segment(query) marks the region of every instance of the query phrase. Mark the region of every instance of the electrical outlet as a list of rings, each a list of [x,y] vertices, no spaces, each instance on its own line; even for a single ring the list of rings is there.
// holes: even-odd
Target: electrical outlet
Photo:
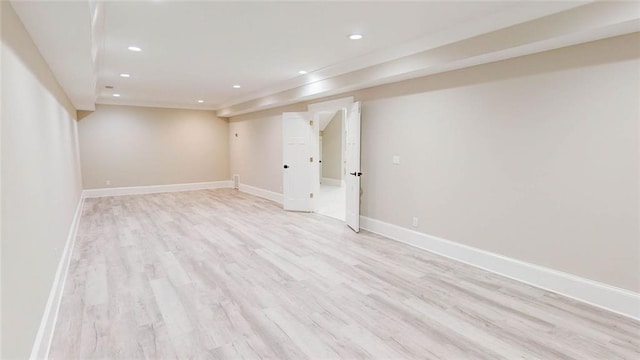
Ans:
[[[413,227],[417,227],[418,225],[418,217],[413,217],[412,221],[412,225]]]
[[[392,159],[392,163],[395,165],[399,165],[400,163],[400,156],[396,155],[394,155]]]
[[[107,185],[111,185],[111,180],[106,180],[105,183]]]

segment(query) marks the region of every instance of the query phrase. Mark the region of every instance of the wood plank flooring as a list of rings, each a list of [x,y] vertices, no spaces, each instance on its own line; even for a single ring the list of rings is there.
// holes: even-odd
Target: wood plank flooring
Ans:
[[[337,221],[321,215],[284,212],[275,203],[228,189],[86,199],[50,355],[51,359],[504,359],[640,359],[640,324],[629,319],[366,232],[355,234]]]

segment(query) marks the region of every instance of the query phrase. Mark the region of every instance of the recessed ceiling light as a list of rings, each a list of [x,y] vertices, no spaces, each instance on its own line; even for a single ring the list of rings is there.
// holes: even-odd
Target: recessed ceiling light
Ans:
[[[131,75],[126,73],[122,73],[121,72],[120,77],[127,78],[131,77],[129,76]]]
[[[242,87],[239,85],[232,85],[234,86],[232,87],[237,89]]]
[[[120,94],[116,93],[111,96],[115,97],[120,97]]]
[[[359,34],[351,34],[350,36],[349,34],[349,39],[354,40],[358,40],[363,38],[363,35]]]
[[[298,73],[302,75],[307,74],[307,71],[303,70],[300,70]]]
[[[136,52],[140,52],[142,49],[140,47],[136,46],[130,46],[129,45],[128,50]]]
[[[204,100],[199,100],[196,102],[200,103],[204,103]]]

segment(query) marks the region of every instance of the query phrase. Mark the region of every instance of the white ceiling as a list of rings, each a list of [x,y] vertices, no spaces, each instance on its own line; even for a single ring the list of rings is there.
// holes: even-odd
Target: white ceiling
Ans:
[[[455,3],[321,3],[175,2],[158,1],[154,2],[129,2],[107,3],[105,10],[105,48],[103,65],[99,72],[100,85],[114,84],[122,96],[137,102],[171,104],[196,104],[196,99],[203,99],[209,105],[229,102],[234,98],[298,76],[298,70],[315,71],[384,48],[412,40],[421,35],[477,17],[485,15],[510,5],[503,3],[469,3],[463,7]],[[362,33],[367,36],[359,41],[348,40],[347,36],[352,32]],[[143,48],[144,52],[132,53],[126,49],[129,44],[136,44]],[[133,77],[127,80],[118,78],[121,72],[131,73]],[[110,92],[102,91],[100,95],[108,98]],[[232,89],[233,84],[241,84],[241,89]]]
[[[337,84],[352,74],[406,59],[419,53],[530,21],[584,6],[586,2],[552,1],[544,2],[480,1],[398,2],[256,2],[124,1],[30,2],[13,0],[13,5],[61,84],[77,108],[91,110],[96,102],[134,105],[212,109],[226,116],[365,86],[424,74],[408,67],[394,78],[380,72],[370,73],[367,81]],[[351,33],[362,33],[365,39],[354,41],[346,38]],[[129,45],[141,46],[142,52],[127,51]],[[599,26],[623,23],[617,18]],[[640,14],[634,13],[630,19],[637,21]],[[130,78],[121,78],[120,73],[132,74]],[[298,70],[306,70],[309,74],[299,75]],[[231,88],[235,84],[242,85],[240,89]],[[114,99],[113,92],[122,95]],[[306,91],[311,85],[316,90]],[[625,31],[634,31],[628,25]]]

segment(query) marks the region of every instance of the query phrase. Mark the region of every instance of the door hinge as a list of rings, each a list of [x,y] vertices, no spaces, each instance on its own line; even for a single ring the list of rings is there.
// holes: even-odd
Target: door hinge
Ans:
[[[310,162],[313,162],[313,157],[310,157]]]
[[[314,194],[312,193],[310,193],[310,198],[313,198],[314,196]]]
[[[313,126],[314,124],[313,120],[309,121],[310,126]]]

